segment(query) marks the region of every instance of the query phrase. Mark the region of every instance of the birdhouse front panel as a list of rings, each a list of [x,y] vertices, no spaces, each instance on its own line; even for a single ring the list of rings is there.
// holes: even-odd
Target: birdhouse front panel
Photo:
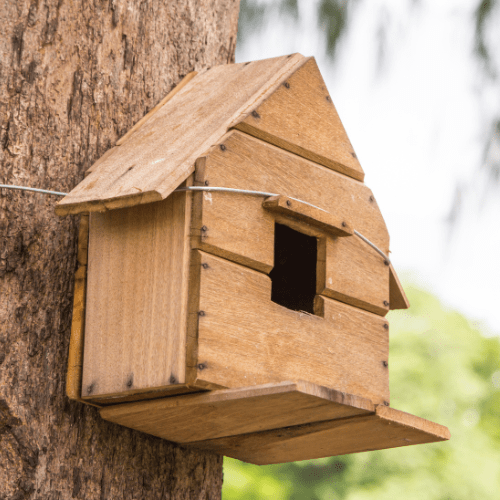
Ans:
[[[217,386],[235,388],[291,380],[306,380],[318,385],[335,388],[340,391],[365,397],[378,404],[389,402],[388,351],[388,338],[387,321],[379,316],[322,296],[315,296],[313,311],[294,310],[273,301],[272,280],[265,274],[201,251],[196,251],[194,258],[200,274],[199,305],[194,312],[197,345],[193,359],[197,381]],[[294,296],[286,304],[292,307]]]
[[[311,221],[305,223],[298,220],[291,209],[288,215],[279,215],[262,207],[262,198],[214,192],[195,194],[195,210],[199,210],[198,220],[194,222],[194,238],[193,245],[265,273],[270,273],[275,265],[274,238],[276,222],[288,225],[317,238],[318,244],[316,292],[380,315],[385,315],[389,310],[389,266],[380,255],[355,236],[344,237],[335,232],[320,229]],[[287,152],[241,132],[232,131],[206,155],[198,160],[195,180],[198,184],[212,186],[230,186],[235,188],[282,194],[311,204],[338,218],[339,222],[359,231],[387,253],[389,246],[389,236],[382,216],[371,190],[364,184],[326,167]]]

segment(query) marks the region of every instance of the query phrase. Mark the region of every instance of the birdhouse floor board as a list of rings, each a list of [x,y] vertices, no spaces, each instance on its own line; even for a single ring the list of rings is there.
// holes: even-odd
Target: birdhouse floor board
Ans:
[[[276,464],[399,447],[448,440],[450,436],[449,430],[444,426],[429,421],[385,406],[376,406],[376,413],[308,424],[285,428],[192,443],[191,446],[234,458],[250,463],[260,465]]]
[[[199,441],[256,432],[314,422],[341,418],[374,412],[374,406],[369,400],[300,381],[263,385],[255,387],[212,391],[208,393],[161,399],[153,401],[107,407],[101,410],[101,418],[172,441],[184,444]]]
[[[256,464],[279,463],[445,440],[449,438],[449,431],[441,425],[383,406],[374,406],[369,400],[316,385],[299,381],[214,391],[200,394],[179,396],[151,401],[110,406],[99,410],[103,419],[175,442],[208,450]]]

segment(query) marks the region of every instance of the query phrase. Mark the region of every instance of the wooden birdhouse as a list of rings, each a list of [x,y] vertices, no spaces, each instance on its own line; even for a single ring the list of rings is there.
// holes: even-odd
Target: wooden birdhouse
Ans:
[[[82,214],[74,313],[67,386],[69,397],[100,407],[104,419],[183,444],[206,449],[258,464],[283,462],[449,439],[447,428],[391,408],[389,392],[389,326],[385,316],[388,310],[409,307],[389,258],[389,235],[373,194],[363,182],[364,173],[340,120],[314,59],[296,55],[254,62],[221,66],[187,76],[174,90],[92,166],[87,177],[56,206],[57,214]]]

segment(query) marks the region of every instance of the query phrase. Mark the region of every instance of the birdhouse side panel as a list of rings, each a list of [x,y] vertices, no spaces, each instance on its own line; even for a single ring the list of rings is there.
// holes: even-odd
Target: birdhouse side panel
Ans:
[[[264,274],[200,251],[200,283],[198,319],[196,377],[200,381],[225,387],[234,388],[290,380],[302,380],[366,398],[378,404],[389,401],[388,354],[388,325],[383,318],[328,298],[317,297],[316,314],[292,310],[271,301],[271,279]]]
[[[164,201],[101,213],[93,213],[90,217],[89,253],[82,397],[92,399],[114,396],[126,396],[172,387],[185,382],[185,342],[189,256],[190,197],[185,193],[175,193]]]
[[[390,308],[383,303],[389,301],[389,270],[381,256],[356,236],[337,237],[294,218],[276,214],[264,208],[262,197],[220,192],[205,192],[197,198],[196,205],[200,205],[197,217],[193,219],[193,246],[268,274],[274,268],[274,229],[277,222],[318,237],[323,250],[318,257],[318,287],[317,292],[384,316]],[[232,131],[204,157],[198,160],[196,178],[199,184],[260,191],[288,196],[309,203],[331,214],[368,238],[387,254],[389,246],[389,238],[383,218],[371,192],[364,184],[238,131]]]

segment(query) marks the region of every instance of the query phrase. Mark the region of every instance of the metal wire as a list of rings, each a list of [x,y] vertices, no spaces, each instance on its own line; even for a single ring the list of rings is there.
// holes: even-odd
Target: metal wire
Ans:
[[[357,231],[353,229],[354,234],[371,247],[376,251],[384,258],[388,266],[390,263],[390,259],[385,254],[385,253],[380,250],[377,246],[364,236]]]
[[[174,191],[204,191],[227,192],[267,197],[275,196],[279,196],[279,194],[260,191],[247,190],[222,187],[199,186],[180,187]],[[27,191],[58,196],[66,196],[68,193],[47,190],[22,186],[0,184],[0,188]],[[367,238],[354,229],[354,234],[371,247],[384,258],[388,265],[390,264],[390,260],[387,255],[383,252],[373,243]],[[291,197],[288,197],[291,199],[326,212],[325,210],[302,200]]]
[[[27,186],[8,185],[0,184],[0,188],[11,189],[15,190],[30,191],[45,194],[60,196],[66,196],[68,193],[46,190],[36,188],[26,187]]]
[[[266,192],[239,189],[222,187],[200,186],[190,186],[186,187],[178,188],[174,191],[204,191],[227,192],[267,197],[274,196],[279,196],[279,194]],[[377,247],[374,243],[354,229],[354,234],[371,247],[384,258],[388,265],[390,264],[390,260],[388,256]],[[326,210],[301,200],[292,197],[288,197],[291,199],[326,212]]]
[[[222,187],[200,186],[190,186],[188,187],[177,188],[175,191],[206,191],[227,192],[267,197],[276,196],[280,196],[279,194],[266,192],[240,189]],[[320,210],[326,212],[326,210],[304,201],[288,196],[286,196],[290,199],[307,205]]]

